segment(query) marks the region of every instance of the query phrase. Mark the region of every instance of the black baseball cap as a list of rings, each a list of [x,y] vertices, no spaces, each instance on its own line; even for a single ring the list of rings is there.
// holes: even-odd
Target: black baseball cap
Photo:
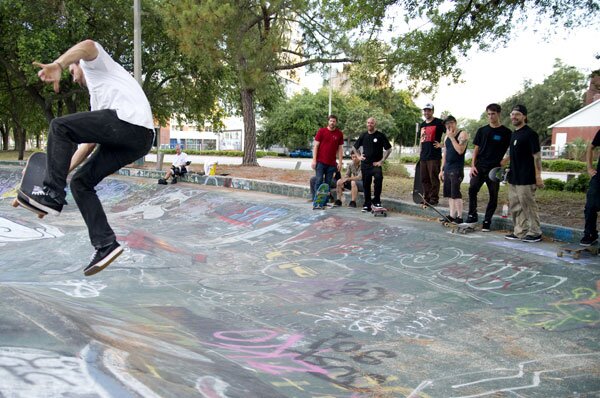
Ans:
[[[527,115],[527,109],[524,105],[518,104],[519,105],[515,105],[512,109],[512,111],[517,111],[521,113],[525,116]]]
[[[455,117],[451,115],[449,115],[445,118],[444,123],[453,122],[457,122],[457,121]]]

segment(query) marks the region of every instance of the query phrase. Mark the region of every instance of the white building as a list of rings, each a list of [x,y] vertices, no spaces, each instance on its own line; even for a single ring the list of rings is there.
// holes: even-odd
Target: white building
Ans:
[[[161,128],[161,148],[173,148],[177,145],[181,145],[183,149],[192,150],[243,150],[243,120],[239,117],[228,117],[223,120],[224,128],[220,131],[214,131],[210,125],[199,126],[194,123],[180,122],[174,116],[167,125]]]

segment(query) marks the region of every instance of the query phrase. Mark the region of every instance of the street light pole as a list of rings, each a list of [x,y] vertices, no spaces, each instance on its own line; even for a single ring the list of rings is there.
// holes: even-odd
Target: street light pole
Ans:
[[[134,12],[134,77],[139,84],[142,85],[141,74],[141,0],[134,0],[134,6],[133,4]]]
[[[328,116],[332,114],[332,66],[330,63],[329,78],[329,99]]]

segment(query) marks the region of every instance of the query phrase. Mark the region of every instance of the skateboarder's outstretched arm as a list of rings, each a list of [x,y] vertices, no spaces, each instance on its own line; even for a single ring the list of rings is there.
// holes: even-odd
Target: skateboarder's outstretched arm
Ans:
[[[90,154],[94,149],[96,145],[95,143],[85,143],[80,145],[72,157],[69,169],[69,173],[73,170],[78,166],[84,161],[85,161]]]
[[[93,40],[85,40],[72,47],[50,64],[42,64],[37,62],[33,62],[33,65],[41,68],[41,70],[37,73],[41,80],[47,83],[53,83],[54,92],[59,92],[60,88],[59,85],[62,74],[62,71],[68,69],[70,64],[77,63],[81,60],[88,61],[94,60],[98,55],[98,51]]]

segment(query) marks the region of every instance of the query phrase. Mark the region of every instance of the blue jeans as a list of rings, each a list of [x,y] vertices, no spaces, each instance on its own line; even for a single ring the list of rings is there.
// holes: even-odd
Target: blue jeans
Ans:
[[[334,174],[337,170],[337,166],[333,166],[329,165],[319,162],[317,162],[316,169],[316,178],[314,188],[314,192],[317,192],[319,186],[323,183],[327,183],[331,188],[331,184]]]
[[[107,176],[115,172],[124,166],[144,156],[152,146],[154,132],[148,128],[131,124],[120,120],[114,110],[101,110],[89,112],[82,112],[53,119],[50,124],[47,151],[47,167],[44,183],[55,195],[61,198],[65,197],[66,180],[72,156],[80,143],[98,143],[95,151],[73,176],[70,185],[71,191],[86,224],[92,245],[96,248],[104,247],[117,239],[108,223],[106,215],[98,198],[94,187]]]
[[[584,208],[585,221],[584,234],[593,237],[598,237],[597,222],[597,214],[600,209],[600,175],[598,173],[591,179],[589,188],[587,192],[586,199],[585,210]]]

